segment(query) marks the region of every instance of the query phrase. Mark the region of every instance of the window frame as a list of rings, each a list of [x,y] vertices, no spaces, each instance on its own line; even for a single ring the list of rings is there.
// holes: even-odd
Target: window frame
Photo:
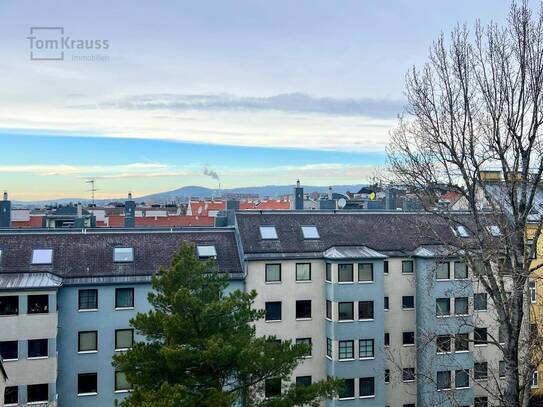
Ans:
[[[402,382],[405,383],[411,383],[416,381],[416,370],[413,366],[408,368],[402,368]]]
[[[467,297],[455,297],[454,300],[454,315],[457,316],[465,316],[469,315],[469,298]],[[465,301],[465,313],[459,313],[457,309],[457,302],[463,302],[461,301]]]
[[[276,378],[271,378],[265,379],[264,386],[264,395],[266,399],[267,399],[280,396],[282,393],[282,381],[280,377],[279,378],[275,377]],[[273,390],[273,394],[268,394],[270,390]],[[278,390],[277,392],[277,388],[278,386]]]
[[[374,398],[376,394],[375,389],[375,377],[363,377],[359,378],[359,398],[363,399]],[[366,394],[362,394],[362,387],[363,389],[362,382],[363,380],[368,382],[368,384],[372,385],[370,386],[371,390],[371,393]]]
[[[405,346],[415,346],[416,339],[415,338],[415,332],[413,331],[405,331],[403,332],[402,333],[402,345]],[[413,342],[411,343],[406,343],[406,335],[408,335],[413,338]]]
[[[436,376],[436,383],[437,391],[444,391],[451,390],[452,388],[452,378],[451,371],[447,370],[448,371],[437,371]],[[440,374],[441,376],[446,375],[447,377],[447,386],[449,387],[441,387],[440,384]]]
[[[296,263],[295,266],[295,278],[296,282],[302,282],[304,283],[313,281],[312,280],[312,266],[310,262],[305,262],[303,263]],[[308,270],[309,278],[307,279],[300,279],[298,275],[298,267],[300,266],[308,266]]]
[[[302,233],[304,240],[316,240],[320,239],[320,235],[318,229],[316,225],[302,225],[301,227]],[[308,234],[311,235],[312,236],[308,236]],[[307,235],[306,233],[307,231],[308,233]]]
[[[333,279],[332,267],[332,263],[326,262],[325,265],[325,282],[332,283]]]
[[[309,353],[303,356],[304,359],[311,358],[312,356],[312,338],[310,337],[303,337],[301,338],[296,338],[295,341],[296,344],[308,344],[310,347]]]
[[[134,329],[132,328],[118,328],[120,329],[115,329],[114,348],[115,351],[118,352],[122,351],[126,351],[130,349],[134,346]],[[131,335],[131,346],[129,347],[119,347],[118,344],[118,338],[117,336],[119,332],[128,332],[126,331],[130,331]]]
[[[484,312],[488,311],[488,297],[486,292],[482,292],[484,293],[474,293],[474,311],[480,312]],[[478,301],[475,299],[478,298],[484,298],[484,308],[481,308],[477,307]]]
[[[436,338],[436,354],[447,354],[452,352],[452,338],[450,334],[446,334],[442,335],[437,335]],[[448,345],[444,347],[442,345],[445,343],[449,344]]]
[[[44,403],[49,401],[49,388],[48,384],[44,383],[41,383],[37,384],[33,384],[27,385],[27,404],[35,404]],[[31,400],[31,398],[30,394],[32,393],[31,388],[33,389],[37,389],[38,388],[42,389],[46,388],[47,390],[46,391],[47,395],[45,399],[37,400]]]
[[[454,353],[465,353],[470,351],[470,334],[468,333],[458,333],[454,335]],[[463,344],[465,345],[465,349],[463,348],[459,349],[459,344]]]
[[[467,389],[471,387],[470,376],[470,374],[469,369],[457,369],[459,370],[455,370],[455,389]],[[467,382],[467,385],[462,386],[458,386],[458,382],[459,374],[465,374]]]
[[[488,342],[488,329],[485,327],[474,327],[474,338],[473,342],[475,347],[479,347],[486,346],[488,345],[487,340]],[[484,332],[484,338],[483,340],[481,336]],[[481,338],[476,339],[478,338],[475,337],[480,336]]]
[[[81,312],[91,312],[98,311],[99,303],[98,293],[98,289],[79,289],[78,292],[78,311]],[[84,291],[86,293],[91,292],[95,292],[96,296],[95,297],[96,308],[81,308],[82,301],[81,299],[81,295]]]
[[[438,297],[440,298],[436,298],[436,312],[435,316],[438,318],[443,318],[450,317],[451,315],[451,298],[447,297]],[[442,302],[444,303],[446,300],[448,305],[446,312],[441,311],[441,308],[439,304]]]
[[[274,284],[281,283],[282,281],[282,264],[280,263],[266,263],[265,266],[265,283],[270,284]],[[269,268],[273,267],[277,267],[278,266],[279,275],[279,279],[277,280],[272,280],[268,279],[268,274]]]
[[[0,316],[4,317],[5,316],[15,316],[19,315],[20,309],[20,304],[19,295],[4,295],[0,296],[0,304],[2,304],[3,299],[11,299],[8,302],[9,309],[13,311],[10,312],[2,312],[1,311]],[[13,306],[12,302],[14,302],[15,306],[14,312],[11,307]],[[12,297],[16,301],[11,301]]]
[[[415,296],[411,295],[407,295],[409,296],[402,296],[402,310],[410,311],[415,309]],[[407,298],[411,298],[412,303],[412,307],[406,307],[405,300]]]
[[[9,357],[5,358],[0,353],[0,357],[2,357],[4,362],[18,361],[19,359],[19,341],[17,340],[9,340],[7,341],[0,341],[0,347],[4,346],[4,344],[10,344],[12,347],[14,344],[14,348],[9,350],[11,351],[15,350],[17,356],[13,357]],[[9,355],[12,356],[14,355]]]
[[[469,271],[466,263],[461,261],[454,261],[453,266],[453,276],[455,280],[465,280],[469,278]],[[459,265],[462,264],[465,272],[465,277],[457,277],[457,265]]]
[[[367,338],[365,339],[359,339],[358,344],[358,356],[360,360],[370,360],[375,359],[375,340],[372,338]],[[371,349],[371,355],[369,356],[362,356],[362,351],[361,351],[363,342],[365,344],[371,343],[370,344],[372,345],[369,347],[366,345],[363,347],[366,349]],[[363,353],[366,354],[366,351]]]
[[[78,354],[97,353],[98,351],[98,331],[96,330],[88,330],[86,331],[78,331],[78,347],[77,352]],[[95,348],[93,349],[82,350],[81,347],[81,338],[82,334],[92,334],[90,333],[94,334],[95,338]]]
[[[338,360],[341,361],[348,361],[355,360],[354,344],[354,340],[339,340],[338,343]],[[344,351],[346,350],[345,345],[350,345],[350,353],[348,354]],[[342,344],[344,347],[343,351],[342,349]],[[344,356],[342,358],[342,351]]]
[[[53,249],[49,248],[44,248],[42,249],[33,249],[32,252],[31,261],[31,265],[51,265],[53,262]],[[41,257],[44,256],[44,258]]]
[[[338,302],[338,321],[343,322],[349,322],[354,321],[355,316],[354,315],[354,302],[350,301],[352,302]],[[346,305],[344,304],[350,304],[350,309],[351,309],[350,313],[352,318],[342,318],[341,315],[341,311],[342,305]]]
[[[344,390],[348,389],[349,391],[352,390],[352,395],[351,393],[344,395],[341,394],[341,391],[338,395],[338,399],[341,400],[345,400],[354,399],[355,397],[355,387],[354,378],[344,378],[345,384],[343,387],[343,391]],[[350,381],[348,382],[353,384],[351,385],[347,385],[347,381]]]
[[[259,226],[259,231],[261,240],[278,240],[278,235],[276,227],[273,225],[263,225]],[[270,232],[269,234],[267,233]]]
[[[49,358],[49,341],[46,337],[41,339],[31,339],[27,340],[27,359],[32,360],[46,359]],[[37,356],[31,356],[31,342],[34,343],[39,343],[39,345],[40,349],[45,342],[45,354],[41,354]]]
[[[366,300],[362,301],[358,301],[358,320],[361,321],[371,321],[375,320],[375,305],[373,300]],[[367,305],[371,303],[371,317],[369,318],[365,318],[367,317],[362,318],[362,306]]]
[[[311,320],[312,318],[312,301],[310,300],[296,300],[295,303],[295,319],[299,321],[302,320]],[[307,304],[309,304],[309,312],[308,316],[299,316],[299,311],[307,311],[306,306],[307,308]]]
[[[5,407],[14,406],[18,406],[19,404],[19,398],[18,385],[15,385],[11,386],[6,386],[4,390],[4,405]],[[14,394],[16,399],[12,400],[11,400],[7,398],[8,394]]]
[[[128,382],[127,378],[126,380],[128,384],[129,383],[130,387],[126,388],[118,388],[118,384],[119,380],[118,379],[118,375],[123,374],[125,375],[125,379],[126,378],[126,374],[124,372],[117,370],[115,371],[114,372],[114,392],[117,393],[127,393],[131,391],[132,387],[133,386]]]
[[[474,362],[473,374],[474,380],[488,380],[488,363],[487,361],[483,361],[481,362]]]
[[[135,309],[135,291],[134,287],[116,287],[115,290],[115,310]],[[119,302],[118,293],[122,291],[128,291],[129,289],[132,293],[132,305],[130,306],[119,306]]]
[[[446,261],[441,261],[443,262],[436,262],[436,280],[439,281],[447,281],[451,280],[451,271],[450,262]],[[444,271],[443,270],[446,266],[446,273],[447,277],[444,277],[440,276],[440,271]]]
[[[77,380],[77,396],[90,396],[97,395],[98,393],[98,376],[97,372],[89,372],[87,373],[78,373]],[[95,381],[95,391],[85,392],[80,391],[81,389],[81,379],[87,377],[94,377]]]
[[[414,261],[412,260],[402,260],[402,274],[410,274],[408,275],[414,274]],[[406,271],[406,267],[404,267],[408,264],[410,264],[410,271]]]
[[[338,284],[347,284],[354,283],[354,264],[352,263],[341,263],[339,264],[338,265],[338,270],[337,272],[338,278],[337,280]],[[350,265],[350,279],[348,280],[342,280],[341,274],[342,268],[347,267],[348,269]]]
[[[280,301],[266,301],[265,304],[265,322],[278,322],[282,321],[282,302]],[[278,314],[279,318],[275,319],[269,319],[268,316],[268,304],[271,308],[272,305],[277,306],[278,303],[278,307],[279,311]]]
[[[30,315],[41,314],[45,314],[49,313],[49,295],[47,294],[32,294],[27,296],[27,314]],[[34,298],[41,299],[46,298],[46,303],[44,308],[40,311],[33,310],[31,303],[31,297],[36,297]]]
[[[357,268],[357,272],[358,282],[362,284],[370,284],[375,282],[374,273],[374,264],[371,262],[365,262],[363,263],[358,263]],[[371,279],[367,280],[368,279],[361,279],[361,265],[362,267],[367,266],[369,266],[369,271]]]
[[[130,263],[134,263],[135,259],[135,251],[133,247],[122,247],[118,246],[120,247],[114,247],[113,250],[113,263],[117,264]],[[121,258],[117,255],[117,251],[121,251],[122,250],[129,250],[130,252],[130,258],[128,259]]]

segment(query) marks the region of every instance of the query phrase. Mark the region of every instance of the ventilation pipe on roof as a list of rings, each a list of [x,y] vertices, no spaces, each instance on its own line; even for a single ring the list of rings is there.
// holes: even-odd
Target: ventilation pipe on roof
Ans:
[[[135,202],[132,198],[132,194],[128,192],[128,199],[125,203],[124,212],[125,217],[124,218],[124,227],[127,228],[134,228],[135,226],[135,212],[136,206]]]
[[[2,201],[0,201],[0,228],[10,228],[11,226],[11,201],[9,201],[7,192],[4,192]]]
[[[294,200],[294,209],[297,210],[303,210],[304,208],[304,191],[302,186],[301,188],[300,180],[297,180],[295,189],[294,190],[295,199]]]

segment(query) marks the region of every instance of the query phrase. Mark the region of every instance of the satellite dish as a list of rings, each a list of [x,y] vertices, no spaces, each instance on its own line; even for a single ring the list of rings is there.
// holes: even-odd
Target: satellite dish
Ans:
[[[345,198],[340,198],[340,200],[339,198],[337,202],[338,208],[340,208],[341,209],[345,207],[347,202],[346,202]]]

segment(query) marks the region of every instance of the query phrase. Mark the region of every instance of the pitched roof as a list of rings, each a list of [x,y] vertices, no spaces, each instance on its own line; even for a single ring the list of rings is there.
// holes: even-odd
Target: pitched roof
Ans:
[[[179,216],[174,216],[160,217],[148,216],[142,217],[138,216],[134,218],[136,227],[179,227],[202,226],[207,226],[209,227],[214,225],[214,218],[206,216],[188,216],[183,215]],[[96,225],[102,227],[120,228],[124,227],[124,221],[125,217],[122,215],[113,215],[108,217],[108,225]]]

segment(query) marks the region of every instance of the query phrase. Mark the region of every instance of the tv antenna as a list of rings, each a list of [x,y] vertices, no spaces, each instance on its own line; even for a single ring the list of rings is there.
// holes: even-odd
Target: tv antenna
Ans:
[[[92,203],[94,206],[95,202],[95,192],[99,190],[95,188],[95,179],[91,179],[85,182],[88,183],[91,185],[91,189],[86,192],[91,192]]]

